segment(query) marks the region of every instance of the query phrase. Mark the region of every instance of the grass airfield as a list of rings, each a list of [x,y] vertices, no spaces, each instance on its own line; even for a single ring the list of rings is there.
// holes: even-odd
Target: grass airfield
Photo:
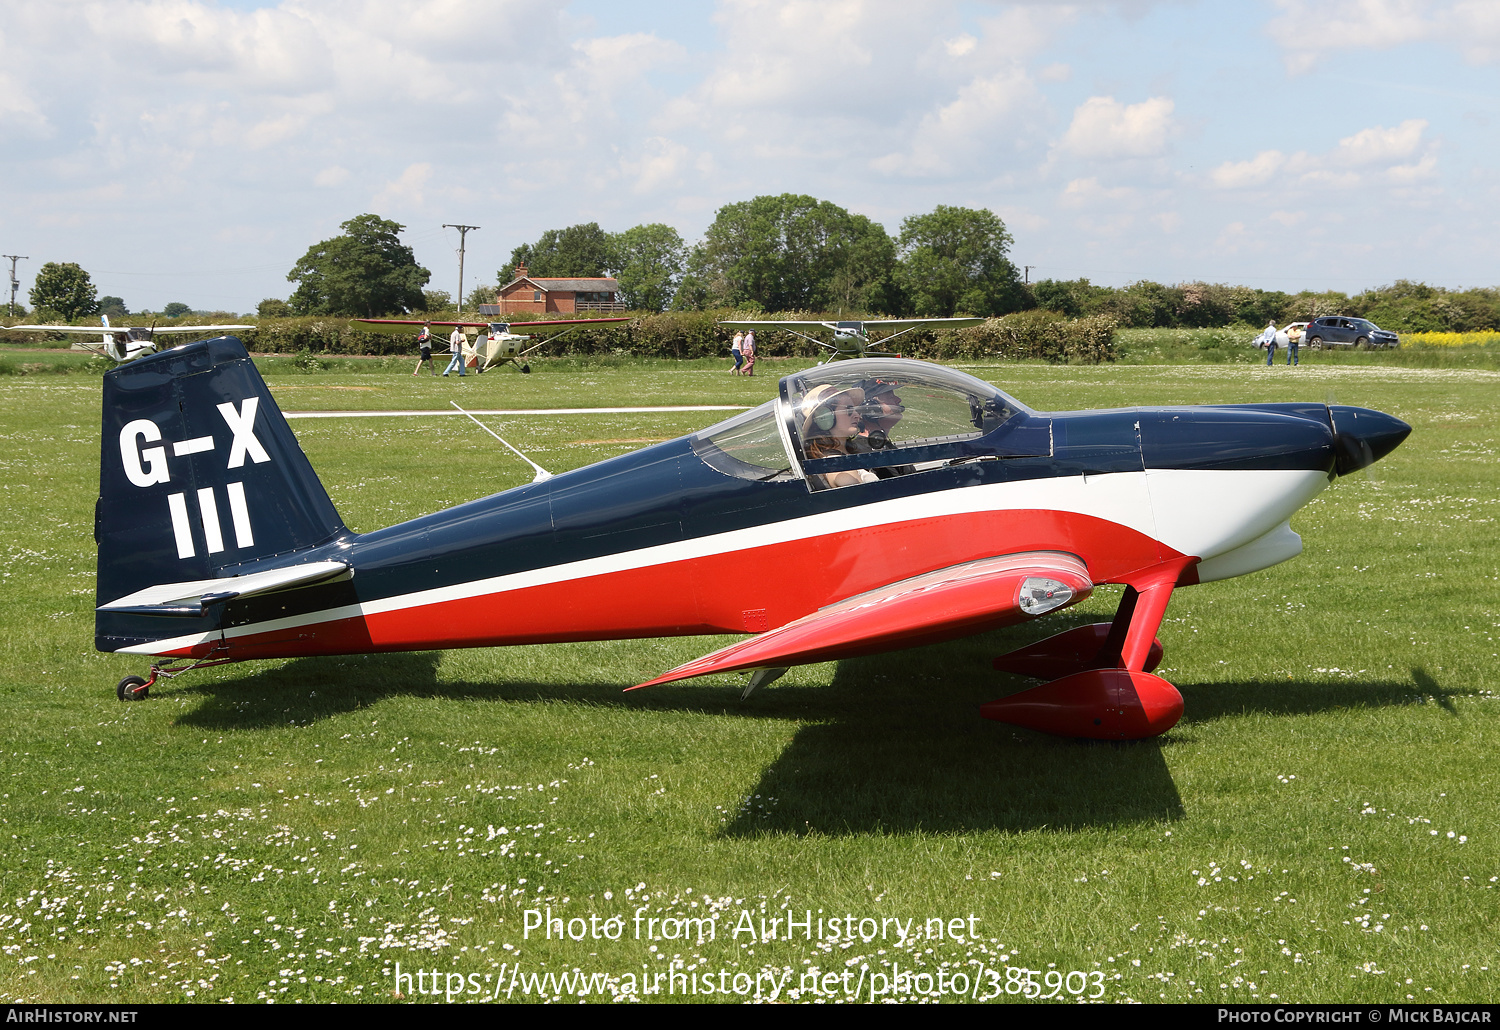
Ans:
[[[1292,521],[1306,545],[1302,557],[1254,575],[1177,592],[1162,627],[1164,674],[1186,697],[1185,719],[1160,740],[1121,745],[1062,741],[978,719],[976,705],[1031,684],[990,670],[992,655],[1114,611],[1118,588],[1035,624],[946,645],[801,669],[744,702],[734,675],[622,694],[624,688],[722,644],[722,638],[685,638],[254,663],[196,671],[130,706],[114,700],[114,683],[147,663],[92,651],[92,506],[97,489],[99,379],[91,376],[0,376],[6,518],[0,573],[0,842],[0,1001],[257,1002],[563,1000],[850,1000],[1253,1001],[1488,1001],[1500,994],[1500,704],[1497,681],[1500,372],[1305,363],[1299,370],[1248,365],[966,366],[1039,409],[1309,399],[1377,407],[1410,421],[1414,435],[1373,471],[1340,480]],[[531,377],[508,370],[462,380],[409,376],[412,361],[302,375],[271,362],[270,387],[285,411],[610,406],[759,403],[794,364],[764,361],[755,380],[728,376],[720,363],[537,361]],[[528,481],[530,471],[471,423],[459,417],[293,420],[292,425],[347,524],[365,531]],[[559,472],[708,425],[722,412],[490,417],[484,420],[543,466]],[[528,930],[549,907],[562,928]]]

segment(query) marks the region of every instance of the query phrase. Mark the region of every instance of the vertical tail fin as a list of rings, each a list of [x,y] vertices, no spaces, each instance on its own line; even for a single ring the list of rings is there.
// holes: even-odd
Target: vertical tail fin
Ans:
[[[200,583],[298,562],[297,555],[348,532],[239,339],[223,337],[172,348],[115,368],[104,376],[100,487],[95,519],[98,606],[105,606],[151,587]],[[103,610],[96,612],[96,646],[105,652],[216,627],[217,613],[158,615]]]

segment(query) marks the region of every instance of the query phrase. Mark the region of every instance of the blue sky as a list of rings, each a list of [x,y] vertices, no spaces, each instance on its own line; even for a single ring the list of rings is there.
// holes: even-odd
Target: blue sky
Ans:
[[[400,222],[437,288],[457,288],[456,221],[483,227],[468,236],[466,288],[492,278],[513,247],[551,228],[592,220],[613,231],[660,220],[696,241],[721,205],[765,193],[804,192],[874,218],[898,233],[902,219],[945,203],[994,209],[1015,235],[1012,257],[1036,278],[1235,282],[1268,288],[1357,290],[1408,277],[1448,286],[1498,285],[1496,120],[1500,118],[1500,5],[1461,0],[1053,3],[729,0],[717,3],[506,0],[212,2],[197,0],[131,0],[106,4],[63,1],[15,9],[0,28],[0,126],[7,201],[0,211],[0,249],[31,258],[18,266],[24,292],[43,261],[76,261],[135,311],[175,301],[242,312],[292,289],[284,274],[308,247],[367,210]]]

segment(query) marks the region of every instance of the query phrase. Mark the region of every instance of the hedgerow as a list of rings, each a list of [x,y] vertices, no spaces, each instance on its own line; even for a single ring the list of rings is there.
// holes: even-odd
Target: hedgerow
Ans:
[[[1096,364],[1115,360],[1115,321],[1102,315],[1070,320],[1051,312],[1025,311],[987,320],[978,326],[952,330],[924,328],[901,335],[891,346],[906,356],[940,360],[990,357],[1068,363]],[[543,353],[551,355],[615,355],[682,359],[727,356],[733,332],[719,325],[720,321],[754,316],[732,311],[647,313],[629,321],[582,326],[568,332]],[[311,318],[259,319],[257,331],[243,334],[249,348],[261,352],[322,355],[403,355],[415,352],[416,327],[378,328],[340,320]],[[785,331],[767,330],[757,334],[758,352],[765,356],[817,357],[823,352],[815,344]],[[789,311],[768,320],[834,320],[835,316]],[[524,322],[518,319],[513,328],[524,333]]]

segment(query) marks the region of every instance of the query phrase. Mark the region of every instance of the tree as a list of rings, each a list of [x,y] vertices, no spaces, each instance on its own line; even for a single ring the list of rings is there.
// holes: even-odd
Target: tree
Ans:
[[[630,309],[661,312],[673,298],[687,255],[687,248],[679,233],[670,226],[660,223],[640,225],[609,237],[610,249],[608,268],[618,280],[624,301]]]
[[[515,279],[515,268],[524,263],[530,276],[548,278],[601,277],[610,263],[610,238],[595,221],[544,232],[535,244],[523,244],[513,250],[509,264],[498,272],[499,283],[505,284]]]
[[[1059,281],[1048,278],[1036,281],[1031,287],[1033,297],[1038,307],[1050,311],[1054,311],[1071,318],[1080,317],[1083,313],[1085,299],[1091,286],[1087,278],[1074,281]]]
[[[125,317],[131,313],[124,303],[123,299],[115,296],[105,296],[98,299],[98,313],[112,317]]]
[[[286,301],[275,298],[265,298],[257,305],[257,315],[261,317],[289,317],[293,313]]]
[[[70,322],[99,312],[95,288],[87,272],[75,263],[58,263],[48,262],[39,269],[29,295],[33,307],[54,313],[64,321]]]
[[[444,313],[454,309],[451,292],[440,290],[422,290],[423,299],[422,310],[426,313]]]
[[[405,313],[424,306],[422,288],[430,280],[430,272],[416,263],[412,249],[398,240],[405,226],[365,213],[341,224],[344,234],[313,245],[288,274],[288,280],[300,283],[288,302],[295,314],[374,316],[395,313]]]
[[[991,211],[939,205],[932,213],[905,218],[898,243],[902,252],[901,281],[917,315],[950,316],[957,312],[976,315],[998,315],[1024,308],[1030,300],[1012,263],[1006,258],[1012,239],[1002,220]]]
[[[864,216],[852,214],[837,205],[805,195],[764,196],[721,207],[703,242],[691,254],[683,286],[693,303],[722,304],[769,311],[796,309],[861,308],[889,303],[895,259],[894,245],[883,228]]]
[[[480,305],[494,305],[497,301],[497,288],[493,285],[482,285],[474,286],[466,300],[466,306],[477,313]]]
[[[188,304],[180,302],[170,302],[163,307],[162,312],[163,316],[171,318],[177,317],[191,313],[192,309]]]

